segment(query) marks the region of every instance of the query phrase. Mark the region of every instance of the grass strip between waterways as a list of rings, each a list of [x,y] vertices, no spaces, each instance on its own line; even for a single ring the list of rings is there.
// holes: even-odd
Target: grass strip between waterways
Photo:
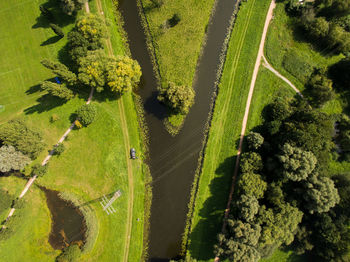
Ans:
[[[198,189],[192,221],[192,229],[189,238],[188,255],[198,260],[212,260],[214,256],[213,251],[213,246],[216,241],[216,235],[221,231],[222,220],[230,187],[239,137],[251,78],[260,41],[266,15],[270,1],[268,0],[257,1],[252,0],[242,4],[232,33],[222,77],[219,86],[218,96],[215,103],[215,107],[207,146],[202,171],[200,177]]]

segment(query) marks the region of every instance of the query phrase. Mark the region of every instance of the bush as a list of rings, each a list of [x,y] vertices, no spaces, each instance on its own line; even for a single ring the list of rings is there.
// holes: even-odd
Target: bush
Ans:
[[[314,68],[304,61],[305,59],[300,57],[297,53],[293,51],[288,51],[285,55],[283,59],[283,66],[288,72],[301,81],[305,83],[309,77],[312,73],[312,69]]]
[[[181,20],[181,18],[179,14],[175,13],[172,17],[172,18],[168,20],[169,22],[170,27],[173,27],[177,25]]]
[[[36,176],[41,177],[45,175],[47,173],[48,169],[48,164],[44,165],[44,166],[40,164],[36,164],[34,165],[33,165],[32,169],[31,176]]]
[[[6,191],[5,190],[0,188],[0,214],[7,209],[11,207],[12,200],[12,196]]]
[[[81,255],[81,251],[78,245],[77,244],[73,244],[64,249],[62,253],[57,257],[56,261],[59,262],[72,262],[77,261],[77,260]]]
[[[60,144],[56,145],[54,149],[55,150],[54,154],[55,152],[55,155],[59,155],[63,153],[65,149],[65,147],[63,143],[58,143]]]
[[[61,37],[62,39],[64,36],[64,34],[62,30],[58,25],[51,23],[49,24],[51,28],[57,36]]]
[[[57,114],[53,114],[50,119],[51,124],[52,123],[58,121],[60,118]]]
[[[191,87],[181,86],[177,86],[173,83],[170,82],[167,88],[162,89],[158,98],[159,101],[163,102],[171,108],[175,110],[177,112],[184,114],[188,113],[191,106],[193,105],[194,101],[195,92],[194,91]]]
[[[264,140],[264,139],[259,133],[251,132],[247,135],[246,139],[247,139],[249,149],[255,150],[259,149],[262,144],[263,144]]]
[[[97,113],[97,109],[95,105],[91,104],[83,104],[77,111],[77,116],[80,122],[83,126],[87,126],[93,122],[95,118]]]
[[[18,209],[22,209],[24,206],[25,202],[23,198],[18,198],[14,201],[13,206],[13,208]]]

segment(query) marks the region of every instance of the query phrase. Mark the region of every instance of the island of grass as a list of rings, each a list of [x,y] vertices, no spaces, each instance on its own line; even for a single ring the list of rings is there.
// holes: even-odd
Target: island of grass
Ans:
[[[193,92],[192,88],[197,62],[200,55],[201,48],[205,41],[205,35],[210,16],[214,7],[214,0],[200,2],[192,0],[188,1],[184,0],[175,1],[161,0],[141,0],[143,8],[149,27],[146,26],[146,32],[149,28],[150,33],[149,38],[151,46],[150,51],[155,50],[155,66],[159,65],[159,72],[158,79],[160,86],[161,97],[165,95],[167,90],[175,85],[180,90],[178,97],[181,97],[183,93],[190,97],[185,101],[189,104],[184,108],[175,103],[169,102],[170,99],[162,99],[168,106],[168,117],[166,121],[166,127],[172,133],[177,133],[185,120],[186,115],[193,101]],[[172,92],[165,97],[174,97],[174,92]]]
[[[128,92],[119,98],[111,97],[103,93],[95,93],[91,103],[96,109],[95,120],[89,126],[73,130],[63,143],[64,149],[60,155],[54,155],[49,161],[47,174],[37,179],[36,184],[62,193],[63,197],[71,201],[83,211],[87,225],[87,240],[82,249],[81,260],[86,261],[96,261],[96,257],[103,261],[140,261],[143,250],[144,208],[144,188],[147,170],[142,161],[144,148],[141,139],[137,114],[132,93]],[[7,10],[1,18],[1,32],[5,32],[0,48],[7,55],[2,57],[0,69],[0,80],[8,87],[0,90],[0,102],[6,109],[0,113],[0,124],[4,125],[11,120],[20,118],[28,128],[37,130],[41,134],[46,147],[25,170],[25,175],[30,175],[31,167],[42,162],[45,157],[65,132],[75,118],[74,113],[85,104],[90,92],[90,88],[78,90],[73,98],[65,101],[42,90],[39,85],[44,80],[52,81],[55,75],[40,64],[43,59],[62,62],[70,66],[66,48],[67,38],[56,38],[47,21],[40,13],[39,6],[42,5],[51,12],[65,34],[71,31],[75,22],[75,17],[63,15],[57,3],[43,0],[32,2],[22,0],[15,4],[6,2],[0,4],[2,10]],[[22,225],[12,237],[1,243],[1,257],[10,257],[16,255],[16,259],[10,261],[29,259],[44,261],[53,260],[60,252],[47,245],[51,223],[45,199],[42,193],[38,198],[34,184],[24,197],[26,207],[22,210],[16,210],[14,219],[18,215]],[[114,55],[125,55],[126,47],[120,33],[122,28],[115,21],[115,7],[111,1],[89,1],[90,10],[93,14],[98,12],[97,3],[102,9],[107,21]],[[108,215],[101,207],[100,200],[105,195],[109,198],[116,190],[121,190],[121,195],[113,204],[116,213]],[[6,189],[17,198],[25,181],[14,179],[6,184]],[[21,237],[22,245],[28,247],[28,252],[15,252],[11,247],[17,237]],[[127,164],[130,146],[135,148],[139,159],[132,162],[129,170]],[[20,236],[24,229],[27,235],[34,227],[39,229],[29,237]],[[38,249],[40,258],[28,255]],[[7,216],[10,207],[1,214],[2,219]],[[131,185],[127,175],[131,171],[133,180]],[[130,141],[127,145],[125,137],[126,132]],[[83,15],[83,10],[76,15],[78,18]],[[29,207],[37,204],[36,210]],[[133,195],[129,195],[131,186]]]

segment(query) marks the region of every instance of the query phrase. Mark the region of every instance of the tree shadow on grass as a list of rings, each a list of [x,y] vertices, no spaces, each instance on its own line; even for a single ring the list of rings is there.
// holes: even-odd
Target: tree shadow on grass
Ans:
[[[209,189],[212,195],[204,203],[203,207],[199,213],[200,220],[193,230],[189,237],[190,241],[188,248],[191,254],[191,257],[200,260],[214,259],[213,247],[217,241],[217,234],[221,232],[221,229],[223,220],[224,212],[226,208],[228,197],[231,185],[236,156],[232,156],[225,159],[215,171],[215,178],[210,182]]]
[[[58,36],[53,36],[51,37],[45,41],[40,44],[40,46],[44,46],[48,45],[53,44],[59,41],[62,37]]]
[[[78,208],[93,204],[93,203],[100,202],[103,198],[103,196],[96,198],[81,204],[82,205],[77,206]],[[115,192],[112,192],[104,195],[108,200],[113,196]]]
[[[40,84],[39,84],[32,86],[27,90],[24,92],[28,95],[41,91]]]
[[[52,96],[48,94],[46,94],[37,99],[38,104],[32,106],[24,110],[25,114],[29,114],[46,112],[51,110],[59,106],[61,106],[67,102],[66,100],[61,99],[57,97]]]

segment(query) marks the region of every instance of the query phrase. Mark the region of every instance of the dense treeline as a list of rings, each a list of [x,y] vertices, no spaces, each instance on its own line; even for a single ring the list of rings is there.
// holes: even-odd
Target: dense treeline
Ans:
[[[227,222],[226,233],[218,236],[218,244],[215,248],[216,254],[222,258],[227,258],[231,261],[257,261],[261,258],[271,255],[274,250],[282,245],[293,245],[298,254],[307,252],[321,261],[341,261],[347,256],[350,232],[348,211],[344,207],[350,204],[348,195],[350,188],[350,179],[348,175],[327,174],[327,165],[329,156],[334,147],[332,140],[333,122],[330,117],[309,106],[305,101],[299,100],[288,101],[284,98],[277,98],[265,108],[265,120],[260,133],[250,133],[247,137],[247,152],[242,154],[236,199],[233,204],[230,216]]]

